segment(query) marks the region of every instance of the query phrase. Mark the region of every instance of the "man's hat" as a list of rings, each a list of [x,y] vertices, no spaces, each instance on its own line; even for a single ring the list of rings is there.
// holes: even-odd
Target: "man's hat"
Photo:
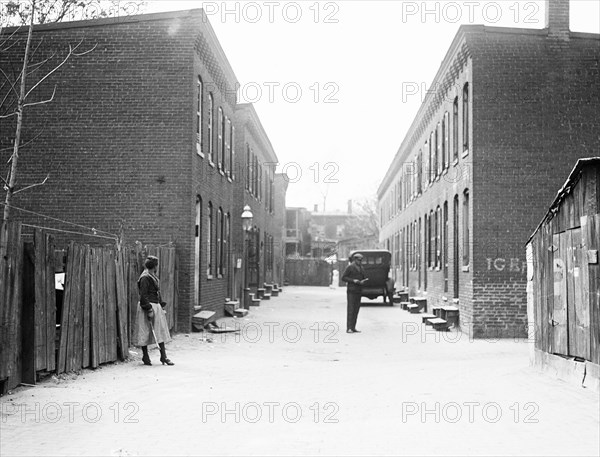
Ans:
[[[359,253],[357,253],[353,255],[353,259],[356,258],[363,259],[363,255]]]

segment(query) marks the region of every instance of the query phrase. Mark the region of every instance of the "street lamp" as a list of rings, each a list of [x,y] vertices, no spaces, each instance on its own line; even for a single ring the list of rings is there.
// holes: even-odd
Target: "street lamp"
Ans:
[[[252,229],[253,214],[249,205],[245,205],[241,216],[242,220],[242,225],[244,232],[245,239],[244,246],[244,254],[243,258],[244,264],[244,276],[243,283],[244,287],[243,292],[243,305],[245,309],[249,309],[250,299],[249,295],[248,282],[248,278],[249,242],[249,236]]]
[[[245,205],[244,209],[243,207],[243,212],[241,216],[243,224],[243,229],[246,234],[248,234],[252,227],[253,214],[249,205]]]

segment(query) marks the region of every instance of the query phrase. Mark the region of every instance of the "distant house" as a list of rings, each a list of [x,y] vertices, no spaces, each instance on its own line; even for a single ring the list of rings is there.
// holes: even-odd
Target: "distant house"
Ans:
[[[295,258],[303,257],[311,255],[311,237],[309,230],[310,213],[304,207],[286,207],[285,228],[284,238],[285,248],[285,256]]]
[[[569,31],[569,0],[546,1],[547,21],[545,29],[528,29],[464,25],[459,28],[412,123],[378,189],[378,210],[381,227],[380,240],[394,252],[393,272],[398,286],[408,288],[411,295],[424,295],[431,304],[443,303],[444,298],[458,301],[461,327],[475,337],[525,337],[527,328],[526,263],[522,247],[542,216],[548,202],[582,152],[598,150],[600,133],[600,35]]]
[[[582,382],[586,375],[597,383],[600,377],[600,157],[578,160],[578,161],[527,244],[528,272],[528,312],[531,335],[535,337],[533,363],[544,368],[550,366],[563,375],[576,374]]]

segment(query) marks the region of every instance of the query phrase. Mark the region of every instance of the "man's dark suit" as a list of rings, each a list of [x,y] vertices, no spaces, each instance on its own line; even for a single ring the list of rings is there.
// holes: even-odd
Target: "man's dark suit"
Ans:
[[[356,330],[356,323],[361,301],[361,293],[362,285],[354,283],[355,279],[359,281],[365,279],[365,275],[362,266],[352,263],[346,269],[342,277],[342,280],[347,282],[347,330]]]

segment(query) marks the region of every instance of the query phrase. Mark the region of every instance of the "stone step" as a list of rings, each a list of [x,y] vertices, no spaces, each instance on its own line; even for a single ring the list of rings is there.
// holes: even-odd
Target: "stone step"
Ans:
[[[408,311],[412,314],[416,314],[419,313],[420,309],[419,305],[417,304],[408,304],[407,307]]]
[[[271,296],[271,294],[265,293],[264,293],[262,297],[262,300],[270,300]]]
[[[407,310],[409,305],[412,303],[405,301],[402,302],[400,302],[401,307],[403,310]]]
[[[432,318],[434,319],[429,319],[428,322],[432,325],[435,330],[443,331],[447,331],[448,329],[448,324],[446,320],[439,318]]]
[[[248,310],[241,308],[239,308],[234,311],[234,316],[237,317],[243,317],[247,315],[248,314]]]
[[[421,313],[422,323],[428,325],[432,325],[431,322],[428,321],[437,317],[433,314],[427,313],[423,313],[422,315]]]

